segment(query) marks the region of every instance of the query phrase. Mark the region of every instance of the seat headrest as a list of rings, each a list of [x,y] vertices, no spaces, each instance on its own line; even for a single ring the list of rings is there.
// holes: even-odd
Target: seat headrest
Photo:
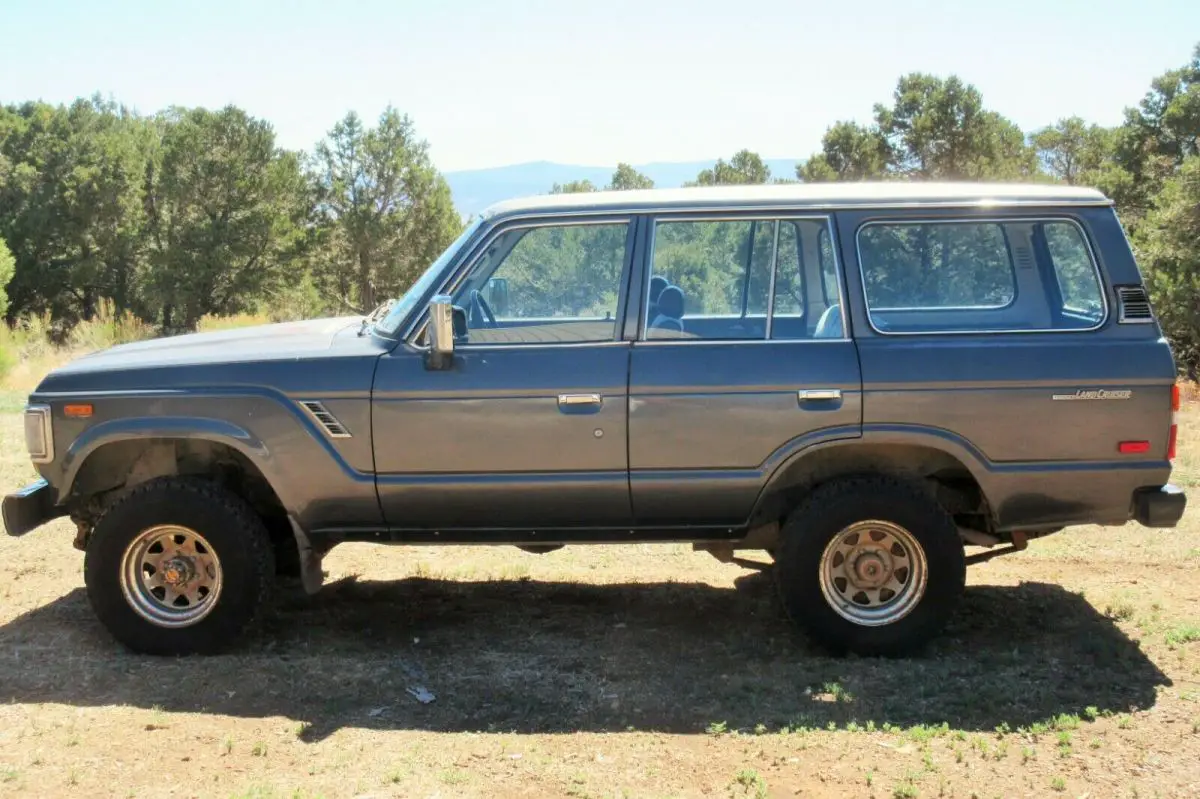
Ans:
[[[665,316],[680,319],[684,316],[684,296],[682,290],[675,286],[669,285],[662,290],[659,296],[657,304],[659,314]]]
[[[661,293],[669,284],[665,278],[660,275],[655,275],[650,279],[648,296],[651,303],[657,301]]]

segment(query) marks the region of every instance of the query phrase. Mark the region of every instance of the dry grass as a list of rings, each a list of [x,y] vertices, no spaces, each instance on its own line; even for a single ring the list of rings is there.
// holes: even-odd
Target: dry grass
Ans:
[[[63,335],[48,315],[21,319],[12,327],[0,323],[0,391],[27,394],[34,389],[46,373],[80,356],[116,345],[152,338],[159,334],[157,330],[128,313],[117,314],[110,302],[101,303],[95,319],[81,322]],[[241,314],[226,316],[203,316],[198,325],[198,331],[205,332],[264,324],[276,320],[265,314]]]
[[[111,641],[90,614],[68,525],[60,522],[19,539],[0,538],[0,796],[280,796],[733,796],[1197,796],[1200,790],[1200,515],[1193,510],[1177,532],[1084,527],[1032,543],[1029,552],[973,568],[964,605],[947,634],[922,657],[900,660],[832,659],[789,630],[764,571],[723,564],[679,546],[579,547],[537,557],[506,548],[340,548],[327,560],[331,584],[313,600],[286,589],[255,637],[225,656],[160,660],[131,656]],[[15,414],[0,414],[0,473],[7,488],[30,478]],[[1200,417],[1186,414],[1183,462],[1200,456]],[[420,686],[434,692],[437,701],[421,705],[406,690]]]

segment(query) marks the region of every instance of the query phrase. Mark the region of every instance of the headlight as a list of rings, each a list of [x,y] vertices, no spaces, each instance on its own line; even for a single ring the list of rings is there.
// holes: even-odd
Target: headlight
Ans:
[[[28,453],[34,463],[46,463],[52,461],[54,457],[54,453],[51,422],[51,408],[46,405],[28,405],[25,410],[24,421],[25,438]]]

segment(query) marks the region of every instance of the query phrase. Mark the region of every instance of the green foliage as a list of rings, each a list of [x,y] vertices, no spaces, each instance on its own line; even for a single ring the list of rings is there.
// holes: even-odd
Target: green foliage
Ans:
[[[797,177],[806,182],[825,182],[837,180],[861,180],[878,179],[886,176],[889,162],[889,150],[886,141],[879,131],[847,121],[837,123],[827,131],[823,139],[823,151],[796,168]]]
[[[147,282],[147,295],[162,312],[162,325],[165,331],[194,329],[201,318],[210,314],[233,315],[251,310],[255,299],[292,283],[298,275],[289,267],[303,243],[303,225],[307,212],[304,180],[297,154],[277,150],[271,126],[232,106],[218,111],[199,109],[169,111],[161,143],[161,164],[148,176],[146,204],[150,215],[152,274]]]
[[[1200,364],[1200,156],[1193,155],[1184,160],[1177,175],[1167,180],[1135,237],[1147,286],[1153,297],[1155,310],[1164,331],[1173,343],[1176,356],[1194,377]]]
[[[416,140],[410,121],[389,107],[374,130],[364,130],[353,114],[337,126],[312,159],[277,148],[271,125],[231,106],[220,110],[173,108],[155,117],[142,117],[97,96],[64,107],[32,102],[0,107],[0,236],[8,245],[0,254],[0,309],[10,320],[48,315],[55,321],[47,336],[63,343],[71,327],[105,313],[122,319],[129,314],[166,332],[193,330],[204,317],[260,314],[276,320],[372,306],[379,294],[400,294],[462,229],[446,184],[429,162],[426,143]]]
[[[764,184],[770,180],[770,170],[759,155],[749,150],[744,149],[734,154],[728,163],[720,158],[712,168],[701,171],[693,185],[704,186],[756,184]]]
[[[314,261],[313,272],[316,287],[342,308],[368,312],[385,297],[398,296],[461,232],[463,223],[454,209],[447,183],[430,162],[428,142],[418,138],[411,120],[390,106],[380,116],[375,128],[367,128],[353,111],[335,125],[325,140],[318,144],[313,161],[315,206],[315,236],[320,256]]]
[[[654,182],[647,176],[639,172],[626,162],[619,163],[610,180],[603,190],[629,190],[654,188]],[[561,184],[555,183],[551,189],[550,194],[583,193],[596,192],[602,190],[589,180],[581,179]]]
[[[822,152],[797,168],[797,177],[807,181],[854,180],[898,177],[932,180],[1026,179],[1037,173],[1034,149],[1028,146],[1019,127],[999,114],[984,108],[980,90],[955,76],[944,78],[916,72],[899,79],[891,105],[875,104],[873,124],[866,126],[844,121],[829,127],[822,141]]]
[[[152,122],[97,97],[62,107],[32,102],[0,109],[0,208],[0,236],[6,239],[17,264],[8,291],[10,316],[48,311],[66,324],[93,316],[100,298],[111,297],[122,311],[136,307],[138,283],[145,264],[145,214],[141,190],[155,148],[156,132]]]
[[[1031,134],[1031,142],[1037,153],[1041,165],[1048,175],[1067,184],[1096,186],[1111,179],[1107,173],[1112,168],[1111,161],[1114,156],[1117,136],[1115,131],[1093,124],[1089,125],[1078,116],[1059,120],[1055,125],[1043,128]]]
[[[550,194],[588,193],[600,191],[590,180],[584,179],[580,180],[570,181],[564,184],[555,183],[551,189]]]
[[[624,162],[619,163],[610,180],[608,190],[629,190],[654,188],[654,180],[639,172],[630,165]]]
[[[8,283],[12,279],[15,268],[15,260],[3,239],[0,237],[0,318],[6,314],[8,306],[8,297],[6,291]]]

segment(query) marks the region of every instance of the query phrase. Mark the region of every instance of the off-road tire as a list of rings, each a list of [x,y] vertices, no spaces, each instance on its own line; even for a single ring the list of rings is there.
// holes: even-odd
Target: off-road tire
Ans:
[[[900,656],[917,651],[940,632],[958,604],[964,589],[966,569],[962,544],[952,517],[920,486],[895,478],[875,476],[833,480],[814,489],[787,518],[776,554],[774,573],[782,604],[793,622],[824,648],[840,653],[848,651],[867,656]],[[923,549],[928,569],[924,593],[907,615],[883,626],[865,626],[842,617],[822,594],[821,562],[827,546],[840,533],[856,523],[870,520],[888,522],[906,529]]]
[[[102,515],[88,539],[85,560],[85,581],[90,604],[102,623],[116,639],[135,652],[156,655],[211,654],[226,647],[244,631],[265,604],[276,571],[271,541],[262,520],[242,498],[212,482],[193,478],[166,477],[150,480],[131,489]],[[126,549],[145,529],[170,523],[194,530],[205,538],[219,557],[222,587],[210,612],[192,625],[172,628],[157,625],[136,612],[122,590],[122,562]]]

